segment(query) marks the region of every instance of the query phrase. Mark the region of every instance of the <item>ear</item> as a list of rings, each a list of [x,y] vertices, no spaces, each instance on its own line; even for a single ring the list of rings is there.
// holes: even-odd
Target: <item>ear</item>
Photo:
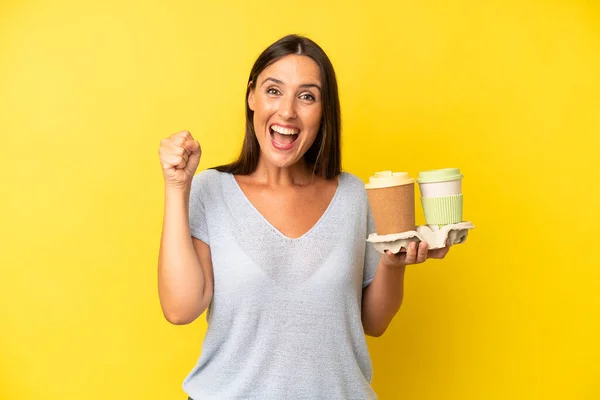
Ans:
[[[254,111],[255,107],[254,91],[252,88],[252,82],[250,82],[249,85],[248,103],[250,110]]]

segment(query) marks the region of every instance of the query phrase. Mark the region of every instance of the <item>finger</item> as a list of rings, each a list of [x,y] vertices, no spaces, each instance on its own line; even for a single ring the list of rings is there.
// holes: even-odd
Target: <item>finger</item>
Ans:
[[[184,165],[185,167],[185,163],[186,165],[189,158],[189,153],[186,152],[181,156],[184,163]]]
[[[184,169],[186,167],[187,163],[187,161],[182,158],[180,162],[176,167],[178,169]]]
[[[193,137],[191,135],[188,131],[183,131],[172,135],[168,138],[168,142],[172,145],[176,147],[185,147],[186,142],[190,142],[194,141]]]
[[[173,137],[180,137],[184,139],[185,140],[194,140],[194,139],[189,131],[185,130],[179,132],[174,134]]]
[[[183,143],[180,145],[175,144],[171,143],[167,143],[164,147],[167,152],[178,156],[182,156],[185,154],[189,154],[188,150],[185,148]]]
[[[182,157],[167,153],[168,154],[163,154],[160,159],[161,161],[161,165],[165,168],[181,168],[182,163],[183,163],[183,167],[185,167],[185,162]]]
[[[191,150],[189,158],[189,162],[190,168],[193,168],[199,164],[202,151],[199,142],[195,139],[192,143]]]
[[[192,154],[200,150],[200,145],[198,141],[196,140],[187,140],[184,144],[183,146],[189,154]]]
[[[168,146],[166,147],[161,147],[159,150],[161,161],[165,161],[166,165],[173,166],[180,165],[182,161],[186,163],[189,156],[184,149],[180,148],[172,148]]]
[[[397,257],[404,256],[406,255],[406,251],[402,248],[396,253],[394,253],[389,250],[386,249],[384,252],[388,255],[392,257]]]
[[[185,137],[179,135],[175,135],[169,141],[171,146],[175,147],[179,147],[184,148],[186,142],[190,140],[189,139]]]
[[[422,263],[426,261],[428,256],[428,246],[427,242],[423,241],[419,244],[417,255],[416,263]]]
[[[408,247],[405,260],[407,264],[413,264],[416,262],[417,248],[416,244],[415,242],[411,242]]]
[[[405,264],[406,254],[406,253],[401,252],[395,253],[393,253],[389,250],[385,250],[385,253],[388,257],[391,260],[396,264]]]
[[[428,256],[429,258],[433,258],[440,259],[445,257],[449,250],[449,247],[445,247],[438,249],[430,250]]]

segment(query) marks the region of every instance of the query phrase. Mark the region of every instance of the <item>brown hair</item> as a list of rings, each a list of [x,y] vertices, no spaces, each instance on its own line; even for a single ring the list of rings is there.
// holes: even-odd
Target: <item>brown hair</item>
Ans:
[[[316,62],[319,67],[322,81],[322,103],[323,107],[321,126],[314,143],[304,155],[305,162],[313,168],[313,173],[328,179],[336,178],[341,172],[341,126],[340,107],[336,77],[332,64],[322,48],[308,38],[296,35],[288,35],[278,40],[263,51],[255,62],[251,70],[245,97],[246,121],[245,136],[241,152],[237,160],[229,164],[219,166],[214,169],[223,172],[242,175],[247,175],[255,171],[259,162],[260,147],[256,137],[253,122],[253,113],[248,104],[248,96],[251,90],[255,89],[257,78],[264,69],[281,58],[292,54],[308,56]]]

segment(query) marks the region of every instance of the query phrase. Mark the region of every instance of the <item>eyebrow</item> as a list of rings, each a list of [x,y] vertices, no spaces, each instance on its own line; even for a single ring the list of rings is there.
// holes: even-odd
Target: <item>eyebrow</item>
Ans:
[[[277,84],[282,85],[284,84],[283,81],[270,77],[266,77],[263,81],[261,85],[262,87],[267,81],[271,81]],[[318,85],[314,83],[306,83],[308,84],[304,84],[300,85],[300,88],[309,88],[313,87],[317,89],[321,92],[321,87]]]

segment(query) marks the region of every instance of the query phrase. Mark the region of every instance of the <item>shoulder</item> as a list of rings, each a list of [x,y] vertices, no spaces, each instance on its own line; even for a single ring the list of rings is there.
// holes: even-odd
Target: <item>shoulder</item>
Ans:
[[[223,179],[227,173],[223,173],[213,169],[206,169],[196,174],[192,180],[191,189],[191,197],[201,198],[205,201],[217,195],[220,191],[222,185]]]
[[[214,169],[207,169],[200,172],[195,175],[192,181],[192,189],[207,188],[213,186],[219,183],[225,173],[220,172]]]
[[[365,208],[366,204],[368,204],[368,198],[364,182],[357,176],[348,172],[342,172],[339,177],[340,193],[345,200],[346,204],[351,207],[360,209]]]
[[[363,181],[357,176],[351,173],[347,172],[343,172],[339,175],[340,185],[341,185],[350,191],[357,194],[366,194],[365,185]]]

